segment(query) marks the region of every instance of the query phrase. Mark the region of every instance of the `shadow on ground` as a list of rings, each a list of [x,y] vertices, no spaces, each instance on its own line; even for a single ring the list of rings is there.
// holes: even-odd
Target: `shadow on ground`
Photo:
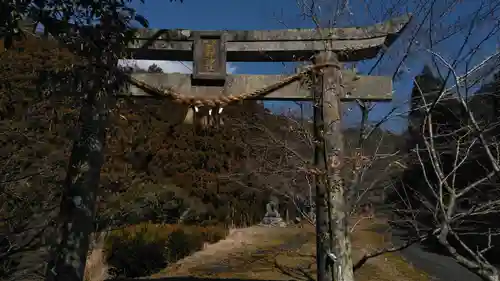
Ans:
[[[425,243],[417,243],[401,251],[401,253],[405,259],[416,267],[426,272],[434,278],[431,280],[446,281],[481,281],[481,278],[467,269],[458,264],[457,261],[450,257],[440,244],[431,239]],[[408,232],[401,229],[393,229],[392,234],[393,242],[396,244],[402,244],[409,240]]]

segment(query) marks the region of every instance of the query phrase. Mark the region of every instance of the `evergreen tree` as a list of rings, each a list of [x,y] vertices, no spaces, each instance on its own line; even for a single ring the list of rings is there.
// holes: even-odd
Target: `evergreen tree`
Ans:
[[[156,64],[153,64],[149,66],[147,71],[150,73],[163,73],[163,69]]]
[[[408,130],[413,138],[420,134],[420,128],[428,108],[438,97],[443,86],[444,82],[442,79],[435,77],[430,67],[425,65],[421,74],[416,77],[411,94],[411,106],[410,106]]]

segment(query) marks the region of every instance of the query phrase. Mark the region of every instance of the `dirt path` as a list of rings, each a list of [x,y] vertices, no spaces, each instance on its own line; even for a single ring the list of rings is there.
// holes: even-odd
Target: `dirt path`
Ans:
[[[307,277],[314,277],[316,273],[315,264],[315,237],[314,228],[310,226],[303,228],[292,227],[286,228],[268,228],[257,226],[233,231],[227,238],[213,245],[209,245],[203,250],[181,260],[155,275],[151,276],[152,279],[166,280],[170,278],[188,277],[193,278],[221,278],[267,280],[280,280],[303,279]],[[431,280],[428,275],[409,264],[399,254],[388,254],[370,260],[355,273],[356,280],[385,281],[427,281]],[[387,237],[374,230],[378,222],[368,221],[358,225],[353,235],[353,242],[354,260],[359,259],[364,252],[379,248],[387,244]]]

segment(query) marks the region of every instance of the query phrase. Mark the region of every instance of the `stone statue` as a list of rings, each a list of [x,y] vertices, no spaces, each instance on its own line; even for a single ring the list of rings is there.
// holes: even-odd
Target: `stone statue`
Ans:
[[[277,210],[277,203],[273,202],[275,201],[270,201],[270,202],[266,204],[266,216],[274,217],[278,217],[280,216],[278,211]]]
[[[276,200],[271,200],[270,202],[266,204],[266,213],[260,225],[263,226],[280,227],[284,227],[287,225],[286,224],[281,217],[279,212],[278,211],[278,204],[274,201]]]

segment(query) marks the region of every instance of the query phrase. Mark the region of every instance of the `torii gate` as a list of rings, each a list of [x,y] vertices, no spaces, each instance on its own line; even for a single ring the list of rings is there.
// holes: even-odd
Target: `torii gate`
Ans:
[[[193,74],[163,73],[132,74],[131,87],[121,94],[131,96],[142,96],[161,95],[183,105],[186,111],[190,107],[198,113],[200,107],[205,108],[204,113],[217,113],[224,104],[247,99],[272,100],[293,100],[314,101],[315,145],[315,164],[320,171],[327,171],[317,175],[316,194],[317,267],[317,281],[334,280],[352,280],[352,270],[342,270],[353,266],[350,260],[351,245],[348,238],[345,189],[340,173],[343,162],[344,139],[341,130],[340,102],[357,100],[370,101],[389,101],[392,97],[392,82],[390,77],[372,76],[361,76],[350,70],[342,70],[340,62],[350,62],[374,58],[382,48],[388,48],[411,19],[409,15],[366,27],[274,30],[262,31],[204,31],[149,29],[137,29],[136,41],[128,47],[130,58],[136,59],[182,61],[193,61]],[[311,60],[313,65],[294,75],[226,75],[226,62],[286,62]],[[182,112],[178,120],[173,122],[182,122],[186,112]],[[335,206],[335,211],[329,214],[328,204]],[[330,269],[328,260],[333,260],[336,264]],[[304,83],[309,76],[311,83]],[[329,269],[333,270],[331,274],[326,274]]]

